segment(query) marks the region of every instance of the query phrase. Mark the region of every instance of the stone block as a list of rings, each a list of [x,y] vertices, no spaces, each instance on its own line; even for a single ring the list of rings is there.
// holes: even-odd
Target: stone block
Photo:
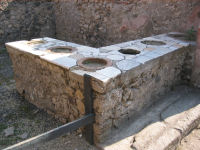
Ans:
[[[180,132],[177,131],[177,130],[169,128],[164,124],[160,122],[156,122],[158,123],[152,123],[154,124],[150,125],[137,134],[133,139],[133,143],[131,146],[132,149],[143,150],[163,150],[167,148],[168,148],[169,144],[173,146],[173,144],[180,140]]]
[[[76,60],[72,58],[70,58],[67,56],[52,54],[43,56],[40,57],[52,63],[54,63],[58,65],[64,66],[65,68],[69,69],[74,66],[76,66]]]

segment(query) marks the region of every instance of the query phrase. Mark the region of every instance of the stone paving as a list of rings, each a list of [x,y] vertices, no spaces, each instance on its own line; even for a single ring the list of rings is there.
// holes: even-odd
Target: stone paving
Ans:
[[[144,113],[138,118],[128,122],[121,128],[113,130],[112,137],[108,138],[108,140],[103,144],[101,144],[98,146],[105,150],[114,150],[118,149],[133,150],[166,150],[170,149],[185,150],[198,150],[200,142],[199,135],[199,128],[197,127],[200,123],[200,90],[182,86],[174,88],[175,90],[161,97],[162,100],[158,103],[154,105],[145,113]],[[177,147],[180,141],[180,145]],[[192,131],[195,127],[196,129]],[[184,139],[181,141],[182,137]]]
[[[179,145],[176,150],[199,150],[200,148],[200,123],[199,126],[195,129],[188,135],[184,138],[182,139]]]

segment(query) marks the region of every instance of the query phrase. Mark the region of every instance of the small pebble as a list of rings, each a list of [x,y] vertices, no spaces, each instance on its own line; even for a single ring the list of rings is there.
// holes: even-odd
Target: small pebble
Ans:
[[[5,128],[4,133],[6,137],[14,135],[14,127],[10,127],[6,129]]]
[[[24,132],[26,133],[22,133],[24,134],[17,136],[22,139],[26,139],[28,137],[28,133]]]

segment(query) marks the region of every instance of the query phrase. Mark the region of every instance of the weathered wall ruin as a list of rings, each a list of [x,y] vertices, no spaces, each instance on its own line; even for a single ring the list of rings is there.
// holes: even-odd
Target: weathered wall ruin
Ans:
[[[55,0],[57,1],[55,5],[56,27],[57,38],[68,41],[71,41],[96,47],[103,46],[144,37],[149,36],[153,34],[157,34],[164,33],[172,31],[184,31],[191,28],[192,26],[196,27],[199,20],[200,14],[200,4],[199,0],[174,0],[172,1],[164,0],[98,0]]]
[[[36,37],[42,37],[46,36],[53,37],[55,36],[55,25],[53,7],[53,2],[50,0],[32,0],[34,1],[26,0],[1,0],[0,3],[0,47],[3,47],[5,42],[14,41],[24,39],[30,39]]]
[[[200,19],[199,16],[200,4],[199,0],[181,0],[183,1],[175,0],[171,1],[165,0],[108,0],[30,0],[0,0],[0,45],[2,46],[6,42],[14,41],[24,39],[29,39],[37,37],[45,37],[43,36],[54,37],[64,40],[92,46],[94,47],[98,47],[135,39],[152,35],[153,34],[165,33],[171,31],[184,31],[191,28],[192,26],[197,27],[197,24]]]

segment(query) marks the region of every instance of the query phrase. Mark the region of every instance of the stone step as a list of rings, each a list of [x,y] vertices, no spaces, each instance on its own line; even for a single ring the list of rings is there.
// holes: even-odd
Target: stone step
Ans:
[[[178,142],[200,123],[200,90],[191,88],[184,86],[180,86],[175,88],[175,90],[161,97],[159,102],[144,112],[141,116],[134,120],[125,123],[118,129],[113,129],[112,133],[108,139],[103,143],[97,145],[98,148],[104,150],[162,150],[175,149]]]

